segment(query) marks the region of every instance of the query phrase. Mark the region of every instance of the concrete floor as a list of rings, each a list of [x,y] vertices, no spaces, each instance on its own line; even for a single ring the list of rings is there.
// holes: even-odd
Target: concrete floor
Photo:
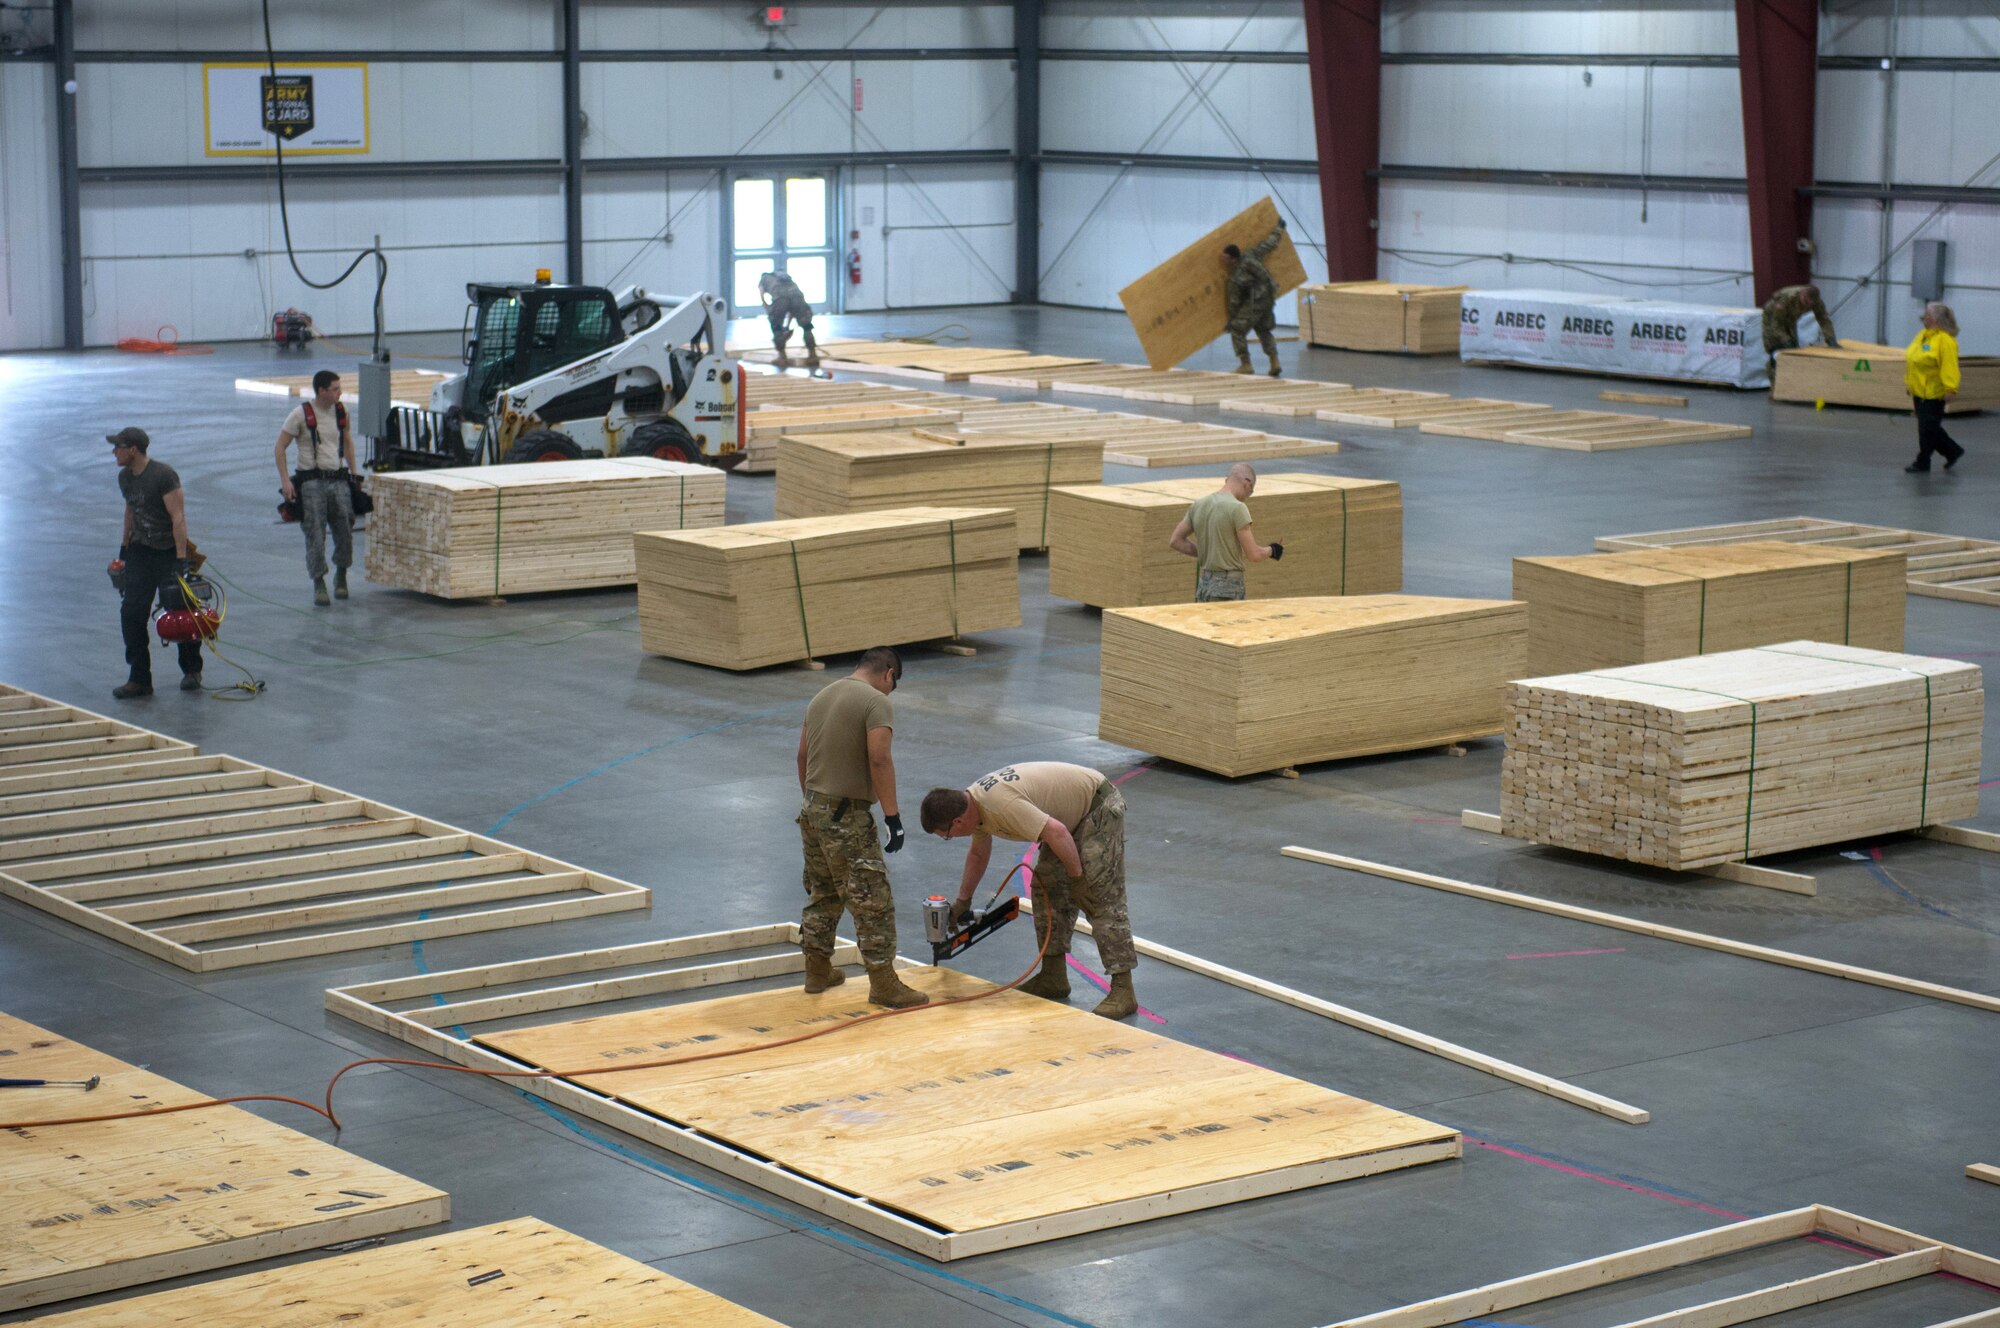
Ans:
[[[1128,783],[1132,911],[1138,933],[1642,1104],[1653,1123],[1628,1126],[1157,963],[1141,964],[1137,991],[1170,1034],[1462,1128],[1468,1155],[1454,1162],[941,1266],[888,1249],[630,1140],[572,1126],[507,1087],[385,1070],[348,1080],[346,1147],[450,1191],[461,1226],[532,1213],[791,1324],[1315,1325],[1760,1213],[1821,1201],[1969,1247],[2000,1253],[2000,1192],[1962,1177],[1967,1162],[2000,1162],[2000,1016],[1282,859],[1280,845],[1304,843],[1983,991],[2000,991],[2000,858],[1928,842],[1892,840],[1877,861],[1820,850],[1785,863],[1820,875],[1817,899],[1671,876],[1512,844],[1457,828],[1459,809],[1497,805],[1498,740],[1457,761],[1436,753],[1359,760],[1234,783],[1162,764]],[[399,1048],[322,1013],[328,985],[783,919],[799,905],[792,754],[801,707],[828,675],[783,668],[736,676],[641,654],[629,591],[450,606],[362,584],[350,604],[311,609],[297,532],[273,520],[275,403],[231,390],[241,372],[297,372],[303,361],[259,346],[221,346],[211,358],[43,354],[0,358],[0,679],[654,887],[652,911],[196,977],[0,900],[0,1008],[212,1092],[312,1092],[347,1058]],[[1972,452],[1960,475],[1905,476],[1914,427],[1906,416],[1773,405],[1762,395],[1693,388],[1690,417],[1755,424],[1755,439],[1591,455],[1306,423],[1298,432],[1342,437],[1346,451],[1291,466],[1399,480],[1405,488],[1407,590],[1504,597],[1511,555],[1586,552],[1595,535],[1801,513],[2000,538],[2000,423],[1986,416],[1952,426]],[[1047,595],[1045,560],[1023,559],[1023,628],[985,635],[973,660],[916,652],[897,700],[903,799],[1017,759],[1066,758],[1123,775],[1146,758],[1095,739],[1098,615]],[[115,604],[101,570],[116,548],[120,506],[104,433],[142,423],[186,481],[192,530],[234,589],[225,647],[271,687],[248,705],[171,692],[123,705]],[[1803,1243],[1501,1317],[1551,1327],[1611,1324],[1853,1259],[1841,1250]],[[1607,380],[1286,347],[1299,376],[1592,406]],[[1113,314],[1045,308],[927,311],[832,321],[838,331],[913,333],[956,320],[980,343],[1132,359],[1130,330]],[[1925,1324],[2000,1305],[2000,1293],[1933,1277],[1790,1316],[1787,1325]],[[2000,609],[1910,598],[1909,649],[2000,662]],[[910,899],[956,879],[958,852],[920,837],[893,864],[906,939],[916,923]],[[1019,931],[968,955],[969,970],[1004,979],[1028,956]],[[770,515],[771,477],[730,480],[731,521]],[[398,349],[449,352],[451,339],[429,336]]]

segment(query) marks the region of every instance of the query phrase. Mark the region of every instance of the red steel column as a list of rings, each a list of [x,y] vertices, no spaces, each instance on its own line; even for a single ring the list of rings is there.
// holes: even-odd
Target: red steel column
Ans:
[[[1370,280],[1377,274],[1376,234],[1377,182],[1369,173],[1379,167],[1381,58],[1380,53],[1381,0],[1303,0],[1317,142],[1329,281]]]
[[[1761,303],[1777,288],[1810,280],[1810,258],[1796,247],[1798,239],[1811,233],[1811,198],[1802,191],[1813,184],[1818,0],[1736,0],[1740,86],[1744,128],[1755,299]]]

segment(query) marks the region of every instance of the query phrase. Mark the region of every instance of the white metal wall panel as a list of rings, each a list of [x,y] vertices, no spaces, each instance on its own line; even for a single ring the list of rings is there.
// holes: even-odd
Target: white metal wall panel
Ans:
[[[1879,182],[1882,172],[1885,93],[1890,74],[1873,70],[1822,69],[1817,75],[1814,171],[1819,181]]]
[[[1056,49],[1213,51],[1220,50],[1301,52],[1306,49],[1303,25],[1296,7],[1249,3],[1244,0],[1180,0],[1136,6],[1124,0],[1054,0],[1045,7],[1042,28],[1043,46]]]
[[[1122,168],[1116,166],[1050,164],[1042,174],[1042,296],[1048,302],[1119,310],[1117,291],[1277,186],[1276,200],[1291,229],[1310,277],[1323,280],[1326,268],[1318,246],[1323,239],[1317,183],[1311,176],[1274,175],[1269,183],[1259,174],[1244,172]],[[1289,301],[1280,300],[1278,313],[1287,322],[1293,316]]]
[[[582,97],[592,127],[584,149],[590,159],[687,155],[772,155],[914,150],[1006,149],[1013,138],[1013,75],[1007,61],[759,63],[725,62],[702,64],[605,63],[584,66]],[[853,110],[853,78],[863,79],[863,110]]]
[[[1645,202],[1646,221],[1641,222],[1641,197],[1622,191],[1387,181],[1381,187],[1381,276],[1389,280],[1633,295],[1724,305],[1752,303],[1747,212],[1741,195],[1652,194]]]
[[[1011,167],[1004,163],[957,166],[865,167],[854,169],[847,203],[849,226],[862,232],[855,244],[862,253],[863,282],[846,286],[847,308],[852,311],[1007,302],[1013,291],[1015,266],[1014,186]]]
[[[1898,54],[1906,56],[2000,58],[2000,16],[1986,0],[1827,0],[1822,9],[1821,48],[1824,54],[1847,56],[1881,56],[1889,51],[1892,17],[1900,10],[1896,25]]]
[[[1381,42],[1385,51],[1568,54],[1735,54],[1736,42],[1732,0],[1656,0],[1608,5],[1599,0],[1540,0],[1536,3],[1495,3],[1491,0],[1384,0]]]
[[[465,159],[554,159],[561,154],[561,70],[554,64],[376,63],[368,67],[370,151],[334,158],[343,161],[411,161]],[[84,167],[198,165],[254,159],[206,156],[203,70],[199,63],[143,64],[82,64],[77,69],[79,153]]]
[[[586,280],[618,289],[630,283],[663,293],[684,294],[718,290],[723,253],[721,171],[692,169],[672,172],[622,172],[587,176],[584,201]]]
[[[1389,163],[1447,166],[1671,175],[1741,177],[1745,171],[1739,86],[1735,70],[1675,67],[1653,69],[1650,114],[1645,90],[1649,71],[1632,66],[1595,69],[1588,85],[1575,67],[1530,66],[1390,65],[1383,70],[1381,159]]]
[[[0,350],[38,349],[62,344],[60,225],[53,112],[53,66],[45,63],[0,63]]]
[[[1936,204],[1898,203],[1891,218],[1891,246],[1899,246],[1884,274],[1889,292],[1887,325],[1878,331],[1876,323],[1877,293],[1873,286],[1856,290],[1857,278],[1875,271],[1880,261],[1880,209],[1870,200],[1819,199],[1814,209],[1815,277],[1825,289],[1841,335],[1902,345],[1917,331],[1922,303],[1910,294],[1911,248],[1902,243],[1913,235],[1947,242],[1945,303],[1951,305],[1962,328],[1961,348],[1968,353],[2000,354],[2000,207],[1957,204],[1932,217]]]
[[[1254,156],[1307,161],[1317,157],[1308,70],[1301,65],[1232,65],[1138,61],[1059,61],[1046,61],[1042,67],[1042,145],[1049,150],[1124,152],[1204,156]]]
[[[307,4],[280,2],[271,4],[273,41],[279,50],[453,50],[554,50],[560,32],[552,0],[314,0]],[[265,45],[259,6],[253,2],[217,3],[213,0],[76,0],[76,31],[79,50],[254,50]]]
[[[787,6],[787,23],[775,37],[758,22],[759,7],[748,5],[673,5],[597,3],[587,0],[579,18],[582,41],[585,50],[763,50],[774,41],[780,48],[829,49],[845,47],[885,49],[1012,47],[1012,7],[1005,5],[925,6],[896,4]]]
[[[294,305],[310,312],[322,330],[337,336],[360,337],[370,330],[373,281],[368,265],[334,291],[309,290],[293,277],[284,254],[274,187],[251,181],[86,185],[82,213],[87,343],[105,344],[126,336],[151,336],[162,323],[176,326],[185,340],[217,340],[266,335],[272,310]],[[297,181],[288,187],[293,240],[302,268],[317,280],[330,280],[379,232],[391,264],[385,299],[385,323],[396,332],[459,327],[463,318],[465,281],[531,274],[537,266],[561,267],[562,209],[558,184],[552,180],[502,181],[450,178],[369,182],[364,190],[346,181]]]

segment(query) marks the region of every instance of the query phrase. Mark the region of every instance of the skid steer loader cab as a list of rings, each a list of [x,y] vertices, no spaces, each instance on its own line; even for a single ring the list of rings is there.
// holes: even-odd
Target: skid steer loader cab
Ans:
[[[467,370],[460,405],[464,418],[484,425],[491,403],[505,390],[619,344],[625,337],[611,292],[599,287],[519,283],[515,284],[471,284],[466,288],[473,308],[472,335],[466,347]],[[540,410],[545,419],[562,420],[606,413],[611,404],[615,383],[607,377],[550,401]]]

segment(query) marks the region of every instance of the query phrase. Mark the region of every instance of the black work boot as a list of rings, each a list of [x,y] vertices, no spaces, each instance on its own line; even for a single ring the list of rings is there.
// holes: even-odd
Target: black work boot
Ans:
[[[331,602],[324,577],[314,578],[314,604],[319,607],[329,607]]]
[[[117,699],[131,699],[152,696],[153,690],[150,684],[133,681],[129,681],[113,689],[112,695]]]
[[[347,579],[347,567],[336,568],[333,594],[337,599],[345,600],[349,598],[349,591]]]

